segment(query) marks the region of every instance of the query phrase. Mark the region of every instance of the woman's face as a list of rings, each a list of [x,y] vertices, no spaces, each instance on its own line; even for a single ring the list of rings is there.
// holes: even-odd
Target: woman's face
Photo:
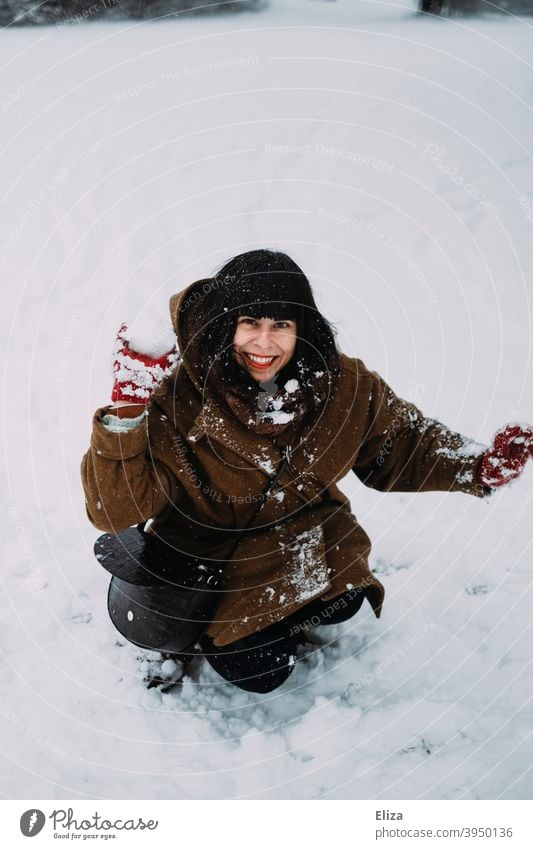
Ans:
[[[245,367],[252,378],[259,382],[264,382],[270,380],[287,365],[294,353],[297,339],[297,326],[295,321],[264,318],[257,319],[246,315],[242,315],[238,317],[232,345],[235,358],[239,363]]]

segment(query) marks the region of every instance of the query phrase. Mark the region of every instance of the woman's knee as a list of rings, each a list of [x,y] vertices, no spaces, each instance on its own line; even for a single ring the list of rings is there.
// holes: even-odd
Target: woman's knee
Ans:
[[[253,675],[245,678],[235,679],[231,680],[231,683],[239,688],[249,692],[254,692],[260,694],[265,694],[273,691],[279,688],[289,677],[292,672],[293,666],[287,666],[270,672]]]
[[[317,600],[310,603],[298,611],[290,619],[292,626],[300,628],[305,627],[316,627],[320,625],[330,625],[339,624],[353,617],[359,610],[365,598],[365,589],[357,587],[347,591],[328,601]]]
[[[213,669],[227,681],[246,691],[260,693],[268,693],[280,687],[290,676],[294,667],[296,658],[295,643],[288,638],[288,628],[287,633],[275,639],[265,631],[257,632],[233,643],[219,647],[214,646],[213,640],[207,635],[201,638],[200,643],[204,656]]]

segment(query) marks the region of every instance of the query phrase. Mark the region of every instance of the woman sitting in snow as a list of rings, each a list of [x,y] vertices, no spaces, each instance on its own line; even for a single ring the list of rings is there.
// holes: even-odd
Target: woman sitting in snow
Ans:
[[[153,518],[151,530],[179,551],[226,562],[223,591],[214,619],[198,642],[202,652],[221,677],[248,691],[269,692],[283,683],[293,670],[297,647],[310,625],[339,623],[354,615],[366,598],[379,618],[385,589],[368,568],[371,541],[352,513],[349,501],[335,484],[351,469],[366,486],[382,491],[461,491],[481,498],[518,475],[533,451],[533,429],[510,424],[498,433],[490,449],[452,431],[396,395],[377,373],[369,370],[361,360],[338,352],[330,325],[318,310],[308,280],[300,268],[284,253],[256,250],[235,257],[212,278],[195,282],[169,301],[178,346],[161,356],[139,350],[123,325],[116,343],[113,403],[95,412],[90,448],[81,465],[89,519],[99,530],[116,532]],[[150,588],[143,588],[144,595],[127,602],[128,640],[161,651],[172,636],[172,616],[162,616],[150,598]],[[282,474],[257,513],[257,501],[285,458]],[[143,633],[150,617],[159,637],[152,645]],[[252,515],[255,519],[232,551],[236,529],[245,528]],[[172,607],[172,587],[165,596]]]

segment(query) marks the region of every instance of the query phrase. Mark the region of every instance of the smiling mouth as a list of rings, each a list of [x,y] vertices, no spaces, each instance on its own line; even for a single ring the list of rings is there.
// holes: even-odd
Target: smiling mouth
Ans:
[[[244,358],[253,368],[260,369],[265,369],[271,366],[278,357],[277,356],[271,356],[267,357],[243,352],[241,354]]]

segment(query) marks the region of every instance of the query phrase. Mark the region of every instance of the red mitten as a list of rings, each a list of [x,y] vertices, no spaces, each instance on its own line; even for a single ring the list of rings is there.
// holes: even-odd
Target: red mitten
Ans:
[[[112,401],[127,401],[133,404],[148,404],[153,393],[161,383],[165,377],[171,373],[179,359],[179,352],[176,345],[168,352],[158,357],[140,353],[130,348],[126,335],[128,327],[123,323],[117,334],[114,349],[114,383],[112,393]]]
[[[520,475],[529,457],[533,456],[533,427],[514,424],[509,424],[496,433],[492,447],[485,452],[481,463],[478,469],[478,482],[485,486],[494,488],[504,485]]]

